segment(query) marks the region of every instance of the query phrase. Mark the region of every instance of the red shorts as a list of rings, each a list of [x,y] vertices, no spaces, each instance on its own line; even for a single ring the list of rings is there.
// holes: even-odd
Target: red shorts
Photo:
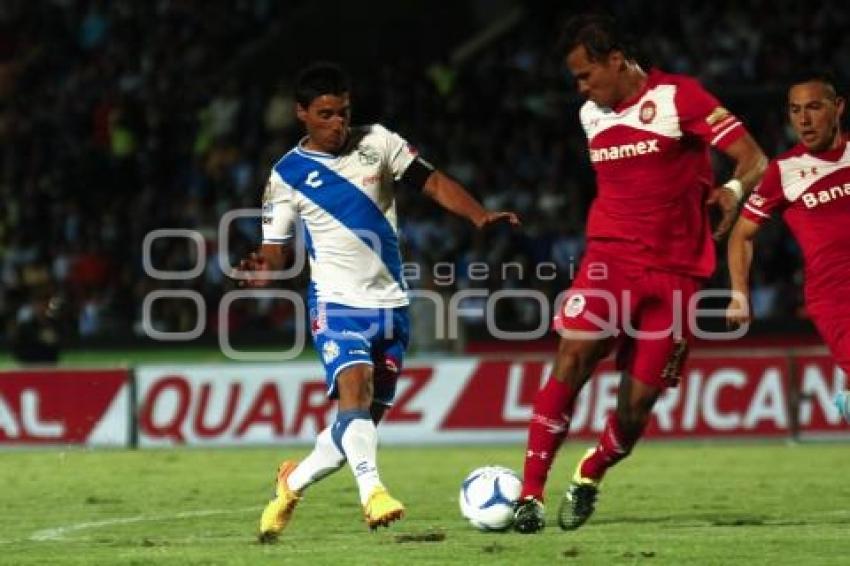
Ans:
[[[826,343],[837,365],[850,375],[850,312],[846,309],[838,309],[828,314],[811,313],[811,317],[821,336]]]
[[[563,337],[596,340],[608,340],[613,345],[618,345],[617,368],[627,372],[637,380],[655,387],[666,387],[677,384],[687,354],[687,347],[691,337],[692,322],[688,315],[688,306],[692,296],[700,290],[703,280],[692,276],[654,269],[650,267],[613,258],[589,250],[584,258],[578,275],[559,306],[553,326]]]

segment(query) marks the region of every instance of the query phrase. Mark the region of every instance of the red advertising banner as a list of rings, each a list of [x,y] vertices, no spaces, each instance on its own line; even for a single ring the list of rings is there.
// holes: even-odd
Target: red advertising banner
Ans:
[[[273,365],[246,365],[143,367],[138,369],[138,417],[141,446],[184,444],[219,445],[266,443],[307,443],[334,419],[335,405],[326,399],[321,367],[313,362]],[[550,361],[539,358],[501,360],[495,359],[461,358],[422,363],[413,362],[401,373],[395,404],[380,426],[382,443],[517,442],[524,440],[536,393],[550,372]],[[656,405],[647,436],[651,438],[691,438],[780,437],[790,436],[795,426],[793,369],[787,355],[694,357],[688,365],[680,385],[665,392]],[[803,363],[802,400],[799,422],[802,434],[836,431],[850,434],[850,427],[843,426],[831,403],[833,392],[846,386],[846,377],[825,358],[813,358]],[[607,416],[614,409],[620,376],[610,362],[604,362],[578,398],[571,424],[571,438],[593,439],[603,430]]]
[[[677,438],[693,437],[784,436],[789,435],[789,421],[787,384],[789,367],[787,357],[772,356],[759,358],[696,358],[690,361],[680,386],[666,390],[656,405],[646,437]],[[549,366],[540,361],[505,361],[482,361],[466,387],[459,394],[452,409],[441,425],[442,430],[471,430],[482,429],[503,430],[526,426],[531,414],[535,394],[548,374]],[[620,374],[610,361],[603,363],[579,396],[571,421],[570,438],[591,438],[603,431],[607,416],[615,408]]]
[[[129,412],[130,408],[128,390],[129,374],[128,370],[28,370],[0,372],[0,445],[67,444],[110,445],[128,445],[130,436]]]
[[[327,399],[322,369],[318,363],[281,364],[239,364],[192,366],[142,366],[135,372],[137,399],[130,403],[130,373],[126,370],[40,370],[0,372],[0,446],[44,444],[130,445],[131,411],[137,420],[140,446],[308,443],[335,418],[335,404]],[[693,356],[678,387],[667,390],[656,405],[647,437],[660,439],[763,437],[850,437],[850,429],[831,402],[837,392],[850,388],[850,379],[825,355],[786,356],[749,354]],[[540,356],[515,359],[462,358],[410,363],[400,375],[395,403],[380,426],[382,443],[523,442],[536,393],[551,370],[551,361]],[[620,375],[607,360],[600,367],[578,398],[571,422],[570,438],[590,440],[598,436],[615,404]]]

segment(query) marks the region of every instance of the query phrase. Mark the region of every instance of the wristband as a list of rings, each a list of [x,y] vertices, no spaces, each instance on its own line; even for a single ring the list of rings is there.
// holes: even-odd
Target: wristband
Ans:
[[[743,192],[743,186],[740,180],[733,178],[726,182],[723,187],[728,189],[734,193],[738,201],[742,200]]]

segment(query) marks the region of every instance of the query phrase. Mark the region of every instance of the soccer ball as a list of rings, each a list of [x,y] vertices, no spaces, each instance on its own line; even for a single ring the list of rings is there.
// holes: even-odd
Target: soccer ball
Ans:
[[[459,501],[461,513],[474,527],[486,531],[499,531],[507,529],[512,524],[514,515],[514,504],[520,496],[522,484],[518,476],[510,469],[498,466],[488,466],[475,469],[466,478],[462,484],[459,496]]]

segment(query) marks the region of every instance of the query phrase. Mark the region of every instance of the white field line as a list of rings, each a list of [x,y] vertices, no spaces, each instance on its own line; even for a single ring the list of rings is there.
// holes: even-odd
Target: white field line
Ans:
[[[78,523],[36,531],[28,537],[28,540],[37,542],[56,541],[62,540],[68,534],[84,530],[119,525],[143,522],[152,522],[187,519],[209,516],[246,513],[250,511],[259,511],[258,506],[235,509],[217,509],[201,510],[150,516],[122,517]],[[15,541],[0,541],[0,543],[7,543]]]

